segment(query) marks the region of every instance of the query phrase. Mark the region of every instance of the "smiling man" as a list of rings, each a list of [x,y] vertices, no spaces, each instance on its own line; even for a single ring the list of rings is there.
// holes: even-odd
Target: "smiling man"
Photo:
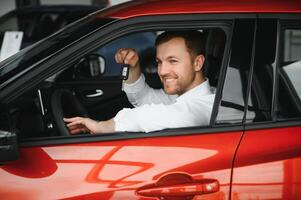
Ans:
[[[130,70],[128,79],[123,83],[123,89],[126,93],[129,101],[136,107],[132,109],[126,108],[119,111],[115,117],[106,121],[97,121],[87,118],[83,118],[79,117],[64,119],[72,135],[83,132],[98,133],[104,133],[120,131],[149,132],[169,128],[173,128],[208,125],[209,123],[215,95],[211,90],[209,82],[204,76],[202,68],[205,60],[204,55],[204,46],[203,35],[198,31],[173,31],[171,32],[165,32],[158,36],[156,43],[156,58],[158,65],[158,74],[163,84],[164,89],[155,89],[151,88],[146,84],[144,75],[141,72],[138,55],[136,51],[130,48],[120,49],[116,52],[115,59],[117,63],[126,64],[130,65]]]

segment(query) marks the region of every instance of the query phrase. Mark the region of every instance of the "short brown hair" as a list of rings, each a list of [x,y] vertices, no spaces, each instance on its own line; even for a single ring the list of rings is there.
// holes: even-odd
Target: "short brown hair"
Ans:
[[[200,31],[194,30],[190,30],[188,31],[168,31],[164,32],[158,36],[155,43],[156,47],[161,44],[166,42],[174,38],[179,37],[184,39],[187,49],[191,56],[193,58],[198,55],[203,54],[205,53],[204,40],[204,36]]]

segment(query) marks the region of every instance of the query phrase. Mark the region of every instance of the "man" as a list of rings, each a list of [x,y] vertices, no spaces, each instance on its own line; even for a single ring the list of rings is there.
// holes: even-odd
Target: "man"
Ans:
[[[195,31],[180,31],[176,32],[165,32],[157,37],[156,44],[156,58],[158,65],[158,74],[165,90],[156,90],[151,88],[145,83],[145,79],[141,71],[138,55],[134,49],[120,49],[116,52],[115,59],[117,63],[122,63],[130,65],[130,71],[128,79],[124,82],[123,87],[130,101],[136,107],[132,109],[126,108],[118,112],[116,116],[110,120],[98,122],[88,118],[75,117],[75,118],[64,119],[71,134],[86,132],[90,132],[91,134],[121,131],[149,132],[169,128],[173,128],[193,126],[208,125],[210,118],[214,99],[214,95],[210,88],[209,82],[204,76],[202,70],[204,62],[204,46],[202,33]]]

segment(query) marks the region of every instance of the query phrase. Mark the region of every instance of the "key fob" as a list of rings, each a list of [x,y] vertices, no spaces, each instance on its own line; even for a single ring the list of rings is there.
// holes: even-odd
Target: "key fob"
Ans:
[[[129,69],[130,65],[126,64],[121,65],[123,66],[122,69],[121,76],[122,80],[127,80],[129,75]]]

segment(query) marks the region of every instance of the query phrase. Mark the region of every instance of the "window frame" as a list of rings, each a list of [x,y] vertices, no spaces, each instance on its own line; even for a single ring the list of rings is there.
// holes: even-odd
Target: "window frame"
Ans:
[[[275,73],[274,80],[274,89],[272,99],[272,105],[271,112],[272,120],[270,121],[254,123],[244,124],[244,130],[253,130],[264,129],[284,127],[289,127],[300,126],[301,122],[301,118],[293,118],[285,120],[277,121],[278,107],[278,91],[279,87],[278,80],[279,82],[279,78]],[[276,69],[274,73],[278,71],[281,60],[283,59],[281,53],[284,50],[280,49],[283,48],[280,44],[283,39],[283,36],[281,36],[281,29],[285,27],[293,27],[299,25],[300,28],[301,24],[301,14],[297,14],[291,13],[293,14],[258,14],[258,18],[263,19],[277,19],[278,23],[277,26],[277,31],[276,52],[275,59]]]
[[[250,18],[248,18],[248,19],[244,21],[244,19],[237,19],[235,20],[235,24],[231,34],[231,44],[230,45],[231,47],[227,63],[223,70],[222,87],[221,85],[218,89],[217,95],[220,95],[214,100],[219,101],[213,106],[217,106],[212,110],[215,111],[215,112],[211,119],[212,121],[213,119],[212,124],[215,123],[214,126],[218,127],[229,126],[237,126],[245,124],[246,119],[246,115],[248,107],[248,102],[247,104],[250,94],[250,89],[251,85],[254,61],[254,52],[255,46],[254,42],[256,38],[256,19]],[[225,86],[225,83],[228,69],[233,58],[232,57],[234,54],[234,58],[238,53],[237,49],[238,47],[233,45],[237,45],[236,41],[237,37],[233,39],[232,38],[233,37],[237,34],[236,31],[242,31],[242,26],[245,26],[243,25],[248,25],[248,28],[251,24],[254,27],[250,28],[254,30],[252,38],[248,38],[252,48],[245,56],[247,55],[251,56],[249,58],[247,69],[248,67],[249,73],[249,74],[245,77],[247,81],[245,82],[246,88],[247,91],[243,94],[243,104],[245,105],[242,105],[243,111],[242,115],[243,115],[240,122],[229,123],[220,123],[222,124],[217,123],[218,113],[220,107],[222,107],[222,101],[223,90]],[[235,46],[235,55],[232,51]],[[242,80],[242,87],[244,82]],[[232,108],[236,109],[236,108],[232,106]],[[240,73],[241,77],[243,74]],[[241,105],[236,105],[239,106]]]
[[[287,76],[287,74],[285,73],[280,73],[280,71],[284,71],[282,64],[283,64],[284,58],[284,50],[285,46],[284,42],[285,38],[285,31],[289,29],[296,29],[301,30],[301,16],[298,21],[298,19],[293,20],[295,19],[286,20],[288,19],[282,20],[280,19],[278,23],[279,28],[278,29],[278,36],[279,40],[278,44],[278,48],[276,66],[276,73],[277,71],[276,80],[276,87],[274,99],[275,104],[274,111],[274,118],[273,116],[274,121],[278,121],[279,119],[278,114],[280,111],[279,104],[279,100],[278,96],[280,95],[279,92],[279,76],[284,75],[282,76]],[[296,92],[295,88],[288,78],[287,80],[286,78],[286,83],[289,87],[290,92],[296,96],[298,97],[297,90]],[[298,118],[286,118],[279,120],[282,121],[291,121],[300,119],[301,121],[301,117],[296,117]],[[300,98],[296,98],[295,100],[299,110],[301,111],[301,100]]]
[[[233,22],[237,15],[229,14],[216,14],[212,15],[202,14],[195,14],[191,15],[154,16],[141,17],[125,20],[121,20],[91,34],[85,40],[77,42],[71,46],[66,48],[66,50],[58,53],[55,58],[46,60],[36,68],[32,69],[32,76],[34,76],[36,80],[30,80],[33,82],[40,82],[50,74],[42,71],[43,70],[51,68],[52,73],[68,68],[76,59],[83,52],[89,52],[103,44],[123,35],[141,30],[155,30],[162,29],[167,30],[191,28],[195,29],[207,27],[219,27],[224,29],[227,28],[228,30],[224,30],[226,34],[227,40],[232,37]],[[79,135],[71,137],[64,137],[62,136],[54,137],[32,138],[26,139],[21,142],[21,146],[28,146],[56,144],[63,144],[94,141],[103,141],[150,137],[171,136],[209,133],[235,131],[242,131],[243,127],[241,125],[213,127],[211,123],[209,127],[191,127],[158,131],[150,134],[148,133],[133,133],[129,134],[125,133],[115,133],[104,135]],[[221,70],[220,77],[223,77],[224,72],[227,67],[226,63],[228,62],[229,52],[231,43],[228,40],[225,45],[224,57],[221,65],[223,69]],[[217,94],[214,103],[213,112],[216,112],[217,106],[220,98],[221,88],[223,84],[223,78],[219,80],[217,88]],[[240,18],[255,18],[255,15],[251,14],[242,14]],[[214,115],[212,115],[211,122],[213,121]],[[37,76],[38,73],[42,76]]]

